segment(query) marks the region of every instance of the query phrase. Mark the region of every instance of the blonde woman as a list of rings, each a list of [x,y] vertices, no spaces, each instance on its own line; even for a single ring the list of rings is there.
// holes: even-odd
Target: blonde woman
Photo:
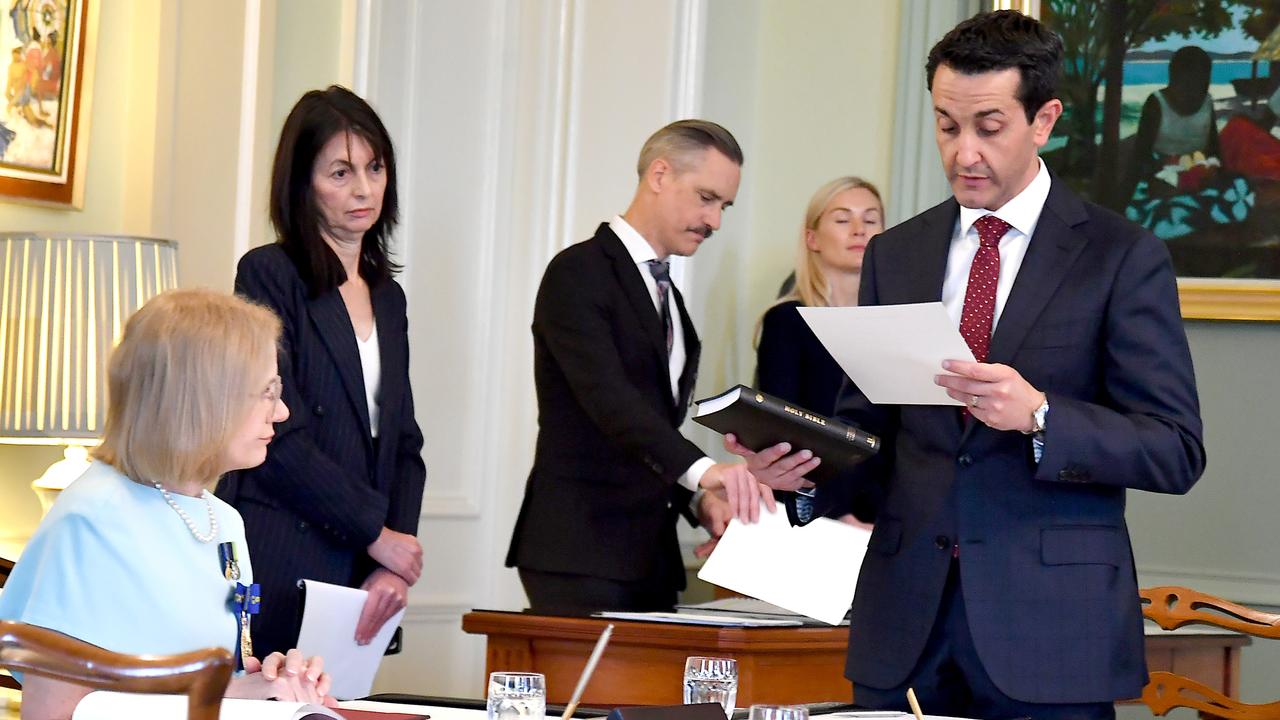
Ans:
[[[846,375],[801,319],[797,307],[856,306],[863,254],[869,240],[884,229],[884,207],[876,186],[856,176],[836,178],[820,187],[810,199],[798,238],[794,285],[761,317],[757,348],[757,385],[765,392],[826,416],[834,415],[835,400]],[[871,494],[850,499],[843,505],[858,519],[869,523],[874,518],[876,501]]]
[[[255,582],[240,515],[208,490],[223,472],[262,464],[277,423],[287,418],[276,362],[280,322],[270,311],[229,295],[206,290],[176,290],[155,297],[130,318],[108,366],[108,407],[103,440],[89,469],[63,492],[33,536],[0,596],[0,617],[46,627],[120,653],[171,655],[219,645],[242,657],[245,672],[231,679],[228,697],[325,702],[329,684],[319,659],[304,660],[297,650],[270,655],[262,662],[241,651],[240,614],[229,601],[238,586]],[[32,675],[24,677],[22,720],[67,718],[90,688]]]

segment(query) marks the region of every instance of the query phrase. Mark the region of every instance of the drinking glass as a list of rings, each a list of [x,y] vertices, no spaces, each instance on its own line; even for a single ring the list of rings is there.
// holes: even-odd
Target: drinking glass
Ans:
[[[749,713],[749,720],[808,720],[809,716],[807,707],[795,705],[777,705],[757,704],[751,706]]]
[[[488,689],[487,712],[488,720],[541,720],[545,717],[546,695],[545,677],[539,673],[515,672],[495,672],[490,675]]]
[[[714,702],[721,704],[726,713],[726,717],[730,717],[734,709],[737,690],[737,665],[735,660],[730,658],[700,657],[687,657],[684,673],[684,685],[683,694],[684,704],[692,704]]]

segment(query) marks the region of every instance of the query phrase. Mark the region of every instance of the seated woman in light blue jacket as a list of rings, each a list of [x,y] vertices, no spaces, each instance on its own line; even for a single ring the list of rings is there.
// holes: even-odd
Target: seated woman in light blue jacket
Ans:
[[[252,639],[241,633],[241,617],[254,609],[243,601],[254,581],[240,514],[207,491],[224,472],[261,464],[276,423],[287,417],[276,367],[279,321],[270,311],[235,297],[206,290],[175,290],[155,297],[130,318],[108,365],[108,408],[103,441],[90,468],[61,495],[28,544],[0,596],[0,617],[56,630],[113,651],[134,654],[176,654],[220,645],[243,658],[244,672],[234,676],[226,693],[230,697],[326,702],[329,680],[318,657],[307,661],[296,650],[257,661],[246,651]],[[22,719],[67,718],[89,688],[29,674],[23,678]]]

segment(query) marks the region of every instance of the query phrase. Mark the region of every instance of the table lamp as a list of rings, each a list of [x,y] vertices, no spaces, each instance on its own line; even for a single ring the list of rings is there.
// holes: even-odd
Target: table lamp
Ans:
[[[127,318],[151,297],[176,286],[176,245],[171,241],[137,237],[0,231],[0,443],[26,445],[65,445],[64,456],[31,484],[46,513],[59,492],[88,468],[87,449],[99,443],[105,417],[107,357],[121,335]]]

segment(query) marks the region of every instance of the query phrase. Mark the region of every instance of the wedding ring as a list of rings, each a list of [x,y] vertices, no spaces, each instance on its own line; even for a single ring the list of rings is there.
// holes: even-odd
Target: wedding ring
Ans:
[[[970,406],[974,408],[979,408],[979,403],[980,397],[976,395],[973,395],[970,401]]]

